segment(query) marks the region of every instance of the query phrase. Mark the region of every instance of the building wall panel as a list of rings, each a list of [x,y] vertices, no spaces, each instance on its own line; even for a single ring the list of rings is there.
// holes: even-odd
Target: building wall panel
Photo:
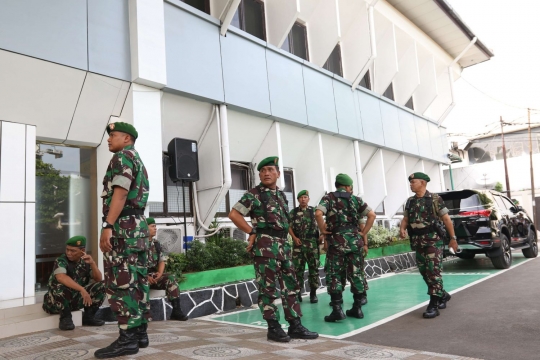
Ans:
[[[167,66],[167,87],[173,89],[218,102],[224,102],[223,76],[222,72],[219,27],[215,24],[200,19],[185,11],[170,4],[164,3],[165,19],[166,58]]]
[[[349,85],[334,79],[333,82],[335,105],[336,109],[339,133],[346,136],[356,139],[361,139],[361,132],[359,128],[361,126],[359,116],[359,111],[357,105],[357,101],[355,101],[355,93],[351,89]]]
[[[0,226],[2,229],[2,236],[0,236],[0,242],[2,249],[0,252],[0,272],[9,275],[0,277],[0,301],[19,298],[23,297],[24,291],[24,243],[25,221],[24,203],[6,203],[0,202]]]
[[[310,126],[324,130],[336,133],[338,132],[335,103],[332,83],[333,79],[321,72],[315,70],[305,65],[303,67],[305,92],[306,96],[306,103],[308,114],[308,122]]]
[[[0,165],[0,201],[13,202],[24,202],[26,189],[25,181],[26,165],[26,125],[8,122],[2,122],[0,144],[0,154],[1,158]]]
[[[89,71],[124,80],[131,81],[130,39],[129,38],[129,16],[128,1],[122,0],[90,0],[88,4],[88,65]]]
[[[419,151],[419,155],[428,158],[432,158],[431,137],[429,132],[428,121],[419,117],[414,116],[415,121],[415,125],[418,143]]]
[[[7,50],[84,70],[88,70],[87,57],[87,0],[8,0],[0,2],[0,48]]]
[[[385,145],[387,147],[398,150],[403,150],[402,142],[400,126],[398,115],[398,108],[395,106],[384,101],[380,101],[380,106],[381,116],[383,125]]]
[[[402,109],[398,109],[398,114],[400,127],[400,131],[402,142],[403,151],[412,154],[419,155],[418,143],[416,133],[415,122],[413,114],[409,112]]]
[[[357,91],[358,98],[359,102],[363,133],[365,141],[378,145],[384,145],[385,143],[380,105],[381,100],[371,95],[365,93],[361,91]]]

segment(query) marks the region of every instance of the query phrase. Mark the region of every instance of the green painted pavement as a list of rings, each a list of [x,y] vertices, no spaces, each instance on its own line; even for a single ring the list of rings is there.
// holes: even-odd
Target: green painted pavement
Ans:
[[[305,296],[301,308],[303,313],[302,322],[308,329],[318,332],[322,335],[341,338],[368,327],[373,327],[376,323],[419,307],[423,303],[429,300],[427,293],[427,288],[417,269],[413,269],[409,271],[369,281],[368,304],[362,308],[365,315],[364,319],[348,318],[342,321],[334,323],[327,323],[322,319],[331,312],[329,295],[325,292],[318,294],[319,301],[316,305],[309,303],[309,297]],[[496,274],[501,271],[494,269],[489,259],[483,256],[473,260],[451,260],[444,263],[443,278],[445,290],[449,292]],[[266,322],[262,319],[261,312],[257,309],[242,311],[224,315],[213,316],[211,320],[266,327]],[[344,310],[352,307],[353,298],[348,286],[344,296]],[[522,255],[514,253],[513,267],[527,260]],[[282,324],[288,325],[283,316],[282,306],[278,305],[280,311]]]

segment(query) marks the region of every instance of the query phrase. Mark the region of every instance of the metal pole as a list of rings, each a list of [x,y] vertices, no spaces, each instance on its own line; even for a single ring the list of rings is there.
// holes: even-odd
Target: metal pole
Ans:
[[[188,251],[189,244],[187,244],[187,229],[186,210],[185,191],[185,183],[183,179],[182,182],[182,189],[183,195],[182,193],[183,203],[183,210],[184,230],[184,243],[186,243],[186,253],[187,255]]]
[[[451,166],[451,162],[449,165],[449,172],[451,184],[451,189],[453,192],[454,188],[453,175]]]
[[[531,188],[532,201],[533,217],[533,223],[535,224],[535,228],[537,228],[536,223],[536,217],[535,196],[534,174],[533,167],[533,159],[532,144],[531,127],[530,114],[530,110],[528,107],[528,127],[529,143],[530,165]]]
[[[510,187],[508,172],[507,166],[506,151],[504,139],[503,121],[502,116],[500,116],[501,132],[502,142],[502,146],[504,163],[505,173],[507,191],[507,195],[510,199],[511,198],[511,194]]]

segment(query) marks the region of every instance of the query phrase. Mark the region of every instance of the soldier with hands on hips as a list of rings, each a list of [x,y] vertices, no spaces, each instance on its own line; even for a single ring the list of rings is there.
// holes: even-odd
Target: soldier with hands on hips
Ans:
[[[258,304],[264,318],[268,324],[267,339],[280,342],[289,342],[291,338],[308,339],[314,339],[318,337],[317,333],[310,331],[303,326],[300,319],[302,315],[297,296],[299,289],[291,259],[290,248],[287,244],[287,237],[290,224],[288,204],[284,193],[278,188],[276,184],[280,174],[278,163],[279,157],[269,157],[262,160],[256,168],[259,172],[260,184],[246,193],[233,207],[229,215],[232,222],[240,229],[250,235],[247,250],[253,254],[256,279],[258,290]],[[280,292],[285,318],[289,323],[288,334],[283,330],[279,322],[280,314],[278,309],[274,302],[276,298],[276,282],[279,282]],[[250,216],[253,227],[247,223],[243,216]]]

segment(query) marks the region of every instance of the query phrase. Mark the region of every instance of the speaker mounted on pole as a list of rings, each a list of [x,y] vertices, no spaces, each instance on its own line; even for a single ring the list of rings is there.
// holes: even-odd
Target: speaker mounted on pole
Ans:
[[[173,138],[168,145],[168,153],[170,161],[169,170],[169,176],[173,182],[183,181],[188,182],[194,182],[199,180],[198,151],[198,146],[197,141],[193,140],[178,138]]]

